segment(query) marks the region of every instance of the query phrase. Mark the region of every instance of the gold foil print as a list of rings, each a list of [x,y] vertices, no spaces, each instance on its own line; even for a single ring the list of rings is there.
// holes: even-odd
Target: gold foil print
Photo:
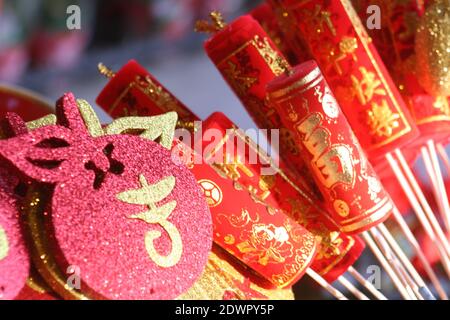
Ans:
[[[116,197],[120,200],[127,203],[148,206],[149,210],[130,216],[133,219],[138,219],[150,224],[159,224],[167,233],[171,241],[171,252],[166,256],[160,255],[155,248],[153,242],[157,239],[161,237],[161,232],[157,230],[148,231],[145,236],[145,243],[146,249],[151,259],[159,266],[167,268],[176,265],[181,258],[183,246],[179,230],[171,222],[167,220],[175,208],[177,204],[175,199],[159,207],[156,206],[156,203],[165,199],[172,191],[176,184],[176,180],[174,176],[169,176],[150,186],[144,176],[140,174],[139,179],[141,185],[140,189],[127,191],[117,194]]]
[[[200,179],[202,180],[198,180],[198,183],[204,196],[206,200],[208,205],[210,208],[218,206],[222,201],[223,199],[223,195],[222,191],[218,185],[214,182],[210,180],[206,179]]]
[[[9,245],[6,233],[4,229],[0,226],[0,261],[4,259],[8,254],[9,249]]]
[[[227,259],[235,259],[228,255],[227,258],[222,257],[212,251],[209,256],[208,262],[202,275],[189,290],[176,299],[179,300],[233,300],[237,299],[242,300],[294,300],[294,295],[291,289],[267,289],[260,286],[255,283],[250,279],[244,276],[243,273],[230,263]]]

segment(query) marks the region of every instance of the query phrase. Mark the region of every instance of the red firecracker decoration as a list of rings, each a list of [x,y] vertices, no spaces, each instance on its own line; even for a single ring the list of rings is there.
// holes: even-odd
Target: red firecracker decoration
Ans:
[[[304,39],[311,53],[316,60],[343,110],[347,119],[370,160],[377,165],[384,165],[383,161],[378,161],[381,156],[412,141],[418,135],[418,131],[399,93],[382,62],[362,23],[354,10],[349,0],[329,1],[322,0],[302,1],[285,0],[272,2],[280,14],[290,16],[291,27],[288,32],[296,34]]]
[[[387,219],[393,208],[393,204],[367,159],[361,147],[344,115],[336,101],[319,68],[314,61],[309,61],[298,66],[280,76],[268,85],[268,96],[274,107],[278,110],[285,125],[294,132],[303,157],[311,170],[317,184],[329,206],[333,218],[338,225],[341,231],[348,233],[359,233]]]

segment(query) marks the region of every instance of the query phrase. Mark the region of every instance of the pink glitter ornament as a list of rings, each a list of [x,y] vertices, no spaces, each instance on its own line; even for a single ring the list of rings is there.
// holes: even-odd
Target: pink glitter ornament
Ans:
[[[168,150],[147,138],[140,137],[114,130],[117,126],[102,128],[91,109],[82,110],[80,101],[76,102],[72,94],[66,94],[57,105],[58,124],[46,126],[16,137],[0,141],[0,156],[12,164],[22,173],[33,181],[49,184],[52,188],[51,199],[46,200],[42,191],[29,200],[30,216],[43,221],[44,231],[37,228],[32,218],[28,218],[28,227],[34,242],[32,255],[40,273],[58,294],[65,298],[130,299],[172,299],[186,291],[202,273],[212,244],[212,228],[209,210],[194,177],[184,165],[174,163]],[[37,215],[33,211],[43,203]],[[123,123],[133,120],[122,118]],[[169,119],[171,115],[163,115],[164,119]]]

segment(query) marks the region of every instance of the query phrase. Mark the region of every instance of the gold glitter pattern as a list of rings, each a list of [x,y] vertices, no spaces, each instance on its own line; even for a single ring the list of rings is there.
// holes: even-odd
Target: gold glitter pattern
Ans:
[[[127,203],[148,206],[149,210],[130,216],[133,219],[138,219],[150,224],[159,224],[167,233],[171,241],[171,252],[166,256],[159,254],[154,246],[153,241],[161,237],[161,232],[156,230],[148,231],[145,237],[145,243],[146,249],[151,259],[159,266],[167,268],[176,265],[179,261],[182,255],[183,247],[181,237],[178,229],[171,222],[167,220],[175,208],[177,204],[176,200],[172,200],[157,208],[156,203],[166,198],[172,191],[176,183],[175,177],[169,176],[150,186],[145,177],[140,174],[139,179],[142,188],[135,190],[130,190],[117,194],[117,198],[122,201]]]
[[[28,130],[32,130],[45,126],[52,125],[56,124],[57,119],[55,114],[50,114],[35,120],[27,122],[26,125]]]
[[[161,115],[150,117],[126,117],[117,119],[105,128],[105,134],[122,134],[128,131],[144,130],[139,136],[154,141],[159,137],[159,144],[160,144],[167,149],[171,148],[173,140],[178,117],[176,112],[172,111]]]
[[[78,108],[84,121],[89,133],[92,137],[98,137],[103,135],[104,133],[100,122],[96,114],[93,109],[87,101],[78,98],[77,102]]]
[[[415,45],[417,64],[419,71],[421,84],[429,93],[435,96],[450,96],[450,0],[439,0],[428,7],[423,17],[417,30]]]

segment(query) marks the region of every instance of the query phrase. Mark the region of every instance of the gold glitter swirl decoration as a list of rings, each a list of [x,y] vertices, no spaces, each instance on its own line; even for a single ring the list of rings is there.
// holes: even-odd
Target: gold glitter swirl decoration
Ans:
[[[450,0],[437,0],[427,8],[417,30],[415,47],[418,69],[424,89],[434,96],[450,96]]]

